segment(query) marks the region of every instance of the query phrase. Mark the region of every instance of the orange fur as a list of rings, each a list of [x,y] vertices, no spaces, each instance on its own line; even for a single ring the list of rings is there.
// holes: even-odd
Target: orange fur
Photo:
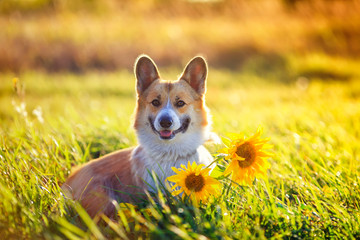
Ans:
[[[101,212],[109,216],[113,215],[115,208],[111,201],[115,199],[125,202],[137,201],[136,197],[141,198],[142,188],[138,188],[140,181],[132,172],[131,164],[136,163],[137,159],[131,159],[131,155],[134,150],[133,148],[118,151],[92,161],[75,170],[64,184],[63,189],[75,199],[81,202],[82,205],[92,218],[98,213]]]

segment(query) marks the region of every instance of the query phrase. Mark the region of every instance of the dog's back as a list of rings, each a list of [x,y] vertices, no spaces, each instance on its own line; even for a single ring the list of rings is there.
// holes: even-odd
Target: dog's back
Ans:
[[[79,200],[81,204],[93,218],[96,214],[101,212],[109,216],[113,215],[115,208],[111,201],[115,200],[123,202],[131,202],[135,201],[141,197],[142,189],[139,185],[142,181],[136,178],[133,172],[131,162],[131,155],[134,149],[132,148],[115,152],[98,159],[93,160],[82,166],[74,170],[63,186],[64,191],[75,200]]]

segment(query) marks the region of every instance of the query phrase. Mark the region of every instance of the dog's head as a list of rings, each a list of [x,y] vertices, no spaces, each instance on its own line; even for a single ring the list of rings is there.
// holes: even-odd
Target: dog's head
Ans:
[[[204,102],[205,86],[207,75],[207,65],[205,59],[201,57],[194,57],[187,65],[183,73],[179,79],[175,81],[170,81],[162,80],[155,64],[148,56],[142,55],[137,60],[135,64],[135,73],[137,81],[136,86],[137,94],[138,98],[134,125],[137,132],[140,144],[153,147],[157,145],[183,145],[192,145],[196,148],[203,143],[207,131],[208,123],[207,109]]]

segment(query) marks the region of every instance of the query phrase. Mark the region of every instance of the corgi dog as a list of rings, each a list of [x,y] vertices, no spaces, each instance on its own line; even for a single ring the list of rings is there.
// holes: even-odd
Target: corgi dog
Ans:
[[[62,187],[66,195],[75,200],[79,201],[92,218],[101,213],[111,217],[117,212],[113,202],[134,202],[139,201],[146,191],[156,191],[156,186],[153,175],[164,183],[166,178],[175,174],[171,167],[178,168],[182,165],[187,165],[188,161],[208,165],[213,161],[212,156],[202,144],[210,139],[214,135],[210,131],[211,122],[208,109],[205,104],[206,81],[208,68],[205,59],[201,57],[195,57],[188,63],[179,79],[175,81],[162,80],[155,64],[151,58],[145,55],[140,55],[136,61],[134,70],[136,78],[137,104],[135,110],[134,126],[139,144],[137,147],[117,151],[87,163],[73,171]]]

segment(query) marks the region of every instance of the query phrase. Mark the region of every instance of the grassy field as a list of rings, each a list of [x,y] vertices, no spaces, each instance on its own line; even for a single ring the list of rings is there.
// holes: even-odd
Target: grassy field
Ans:
[[[359,238],[360,170],[360,94],[359,75],[347,81],[329,81],[301,78],[292,84],[262,78],[251,74],[212,69],[209,74],[207,102],[212,112],[215,132],[222,136],[229,132],[251,134],[255,132],[258,125],[263,125],[265,137],[270,137],[275,157],[269,160],[271,164],[267,180],[257,180],[253,186],[233,188],[227,193],[223,193],[219,201],[196,208],[173,198],[160,199],[158,203],[150,202],[132,214],[134,218],[130,224],[120,221],[109,226],[95,227],[71,201],[66,204],[59,188],[69,174],[71,167],[117,149],[136,145],[136,138],[131,127],[131,117],[135,101],[133,74],[128,72],[48,75],[43,73],[30,72],[19,75],[18,88],[14,89],[13,74],[0,75],[3,83],[0,88],[1,117],[0,212],[0,232],[6,238],[87,238],[91,239],[137,237],[197,239],[207,237],[212,239],[255,238]],[[176,69],[163,69],[164,78],[173,79],[180,70]],[[214,155],[220,146],[208,145]]]
[[[0,2],[0,178],[0,236],[4,239],[249,239],[257,238],[292,239],[360,239],[360,67],[359,1],[322,1],[268,0],[250,1],[242,0],[204,1],[148,0],[134,1],[94,0],[90,1],[36,0],[23,1],[8,0]],[[275,157],[268,159],[271,166],[264,181],[259,179],[250,186],[228,188],[228,182],[224,182],[222,195],[214,201],[197,207],[166,194],[152,197],[148,202],[132,208],[119,209],[120,220],[96,225],[77,204],[65,198],[60,189],[73,167],[115,150],[137,145],[137,140],[132,125],[132,115],[135,104],[135,79],[131,70],[136,57],[142,53],[149,54],[159,66],[164,79],[176,79],[185,63],[196,54],[203,54],[207,59],[210,67],[208,83],[207,102],[213,117],[213,131],[223,138],[228,133],[244,133],[248,136],[253,135],[260,124],[264,129],[264,137],[270,137]],[[224,146],[208,144],[207,148],[214,154]]]

